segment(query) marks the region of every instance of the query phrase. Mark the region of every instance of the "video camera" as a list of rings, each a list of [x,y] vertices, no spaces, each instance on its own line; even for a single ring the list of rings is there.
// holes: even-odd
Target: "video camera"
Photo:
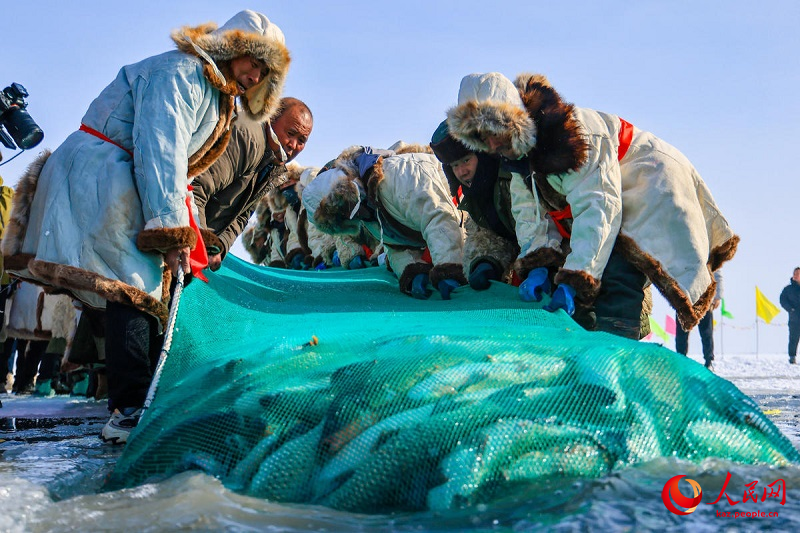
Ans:
[[[28,93],[24,86],[18,83],[13,83],[0,92],[0,142],[8,148],[13,150],[18,147],[23,150],[32,148],[42,141],[44,134],[25,109],[28,105],[24,100]]]

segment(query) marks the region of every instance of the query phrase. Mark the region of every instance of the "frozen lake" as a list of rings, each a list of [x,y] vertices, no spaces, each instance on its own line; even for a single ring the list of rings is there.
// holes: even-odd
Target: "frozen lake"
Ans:
[[[698,465],[663,458],[598,480],[576,483],[559,489],[558,506],[550,503],[552,494],[535,488],[510,500],[441,516],[433,513],[400,514],[391,516],[364,516],[308,506],[279,505],[237,494],[224,488],[215,478],[197,473],[185,473],[160,483],[112,492],[100,491],[122,449],[104,444],[96,437],[107,418],[103,402],[63,397],[40,399],[4,395],[0,421],[0,531],[92,531],[113,530],[158,531],[326,531],[349,530],[390,531],[419,530],[534,530],[683,531],[689,528],[696,531],[800,531],[800,466],[782,468],[737,465],[713,459]],[[800,447],[800,366],[788,366],[786,355],[725,355],[715,363],[716,372],[750,394],[796,447]],[[677,516],[666,510],[660,495],[666,481],[679,473],[697,481],[703,487],[703,503],[689,516]],[[786,483],[786,500],[742,501],[747,485],[757,480],[757,492],[780,478]],[[724,496],[717,504],[709,505],[720,493],[730,472],[726,492],[737,505],[729,504]],[[738,512],[757,516],[733,517]],[[730,511],[731,517],[719,515]]]

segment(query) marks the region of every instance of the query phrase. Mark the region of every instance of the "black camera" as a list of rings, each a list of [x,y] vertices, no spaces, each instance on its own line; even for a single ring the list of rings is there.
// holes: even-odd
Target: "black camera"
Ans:
[[[28,105],[24,100],[28,93],[24,86],[18,83],[13,83],[0,92],[0,142],[8,148],[14,150],[17,146],[23,150],[30,149],[42,141],[44,134],[25,109]]]

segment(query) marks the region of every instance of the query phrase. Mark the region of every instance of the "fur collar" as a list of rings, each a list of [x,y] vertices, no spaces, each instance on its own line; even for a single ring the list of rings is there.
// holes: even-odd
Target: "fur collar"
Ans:
[[[280,97],[291,60],[286,45],[271,34],[263,34],[238,28],[218,30],[217,24],[209,23],[198,26],[186,26],[171,33],[171,37],[180,51],[200,58],[205,62],[204,74],[213,86],[225,94],[233,96],[238,94],[238,86],[230,70],[230,60],[244,55],[255,57],[265,62],[269,68],[269,72],[264,79],[241,96],[244,111],[254,120],[264,122],[274,115],[278,108]],[[225,80],[220,79],[218,72],[224,76]],[[209,63],[209,57],[214,64]]]
[[[518,90],[528,113],[535,123],[537,130],[537,139],[535,145],[528,153],[531,170],[539,175],[559,174],[577,170],[585,164],[588,153],[588,145],[582,133],[580,125],[574,116],[574,105],[565,102],[544,76],[532,74],[519,74],[514,83]]]

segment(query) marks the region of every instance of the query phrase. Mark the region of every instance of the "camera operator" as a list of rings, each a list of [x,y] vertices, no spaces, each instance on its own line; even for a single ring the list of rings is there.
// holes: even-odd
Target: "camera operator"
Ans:
[[[12,151],[18,147],[22,150],[27,150],[37,145],[42,141],[44,134],[26,110],[27,104],[25,100],[29,93],[20,83],[13,83],[0,92],[0,142]]]

